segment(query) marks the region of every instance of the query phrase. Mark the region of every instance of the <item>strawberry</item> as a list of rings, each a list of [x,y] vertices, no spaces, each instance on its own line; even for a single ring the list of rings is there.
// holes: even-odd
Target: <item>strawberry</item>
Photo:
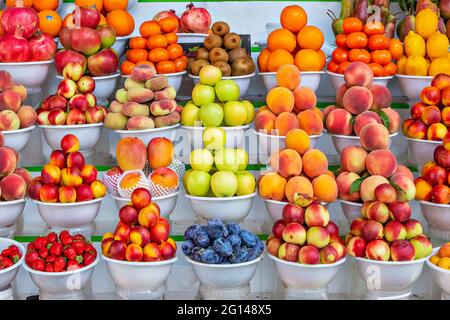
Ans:
[[[75,258],[77,254],[76,249],[71,246],[67,246],[64,250],[64,255],[67,259],[71,260],[75,259]]]
[[[63,252],[63,245],[61,243],[57,242],[53,242],[50,249],[50,253],[55,256],[61,256]]]
[[[34,242],[34,246],[36,250],[39,250],[47,246],[48,243],[47,238],[43,237],[37,237]]]
[[[32,268],[35,270],[40,271],[45,271],[45,264],[44,260],[40,259],[35,260],[32,264]]]
[[[32,265],[38,258],[39,260],[39,255],[37,251],[30,251],[32,252],[28,252],[25,257],[25,261],[28,266],[32,267]]]
[[[48,234],[47,237],[46,237],[49,243],[57,242],[58,240],[58,235],[54,232],[52,232]]]
[[[49,251],[45,246],[43,249],[42,247],[39,251],[39,254],[40,258],[44,259],[48,257],[49,255]]]
[[[6,269],[12,266],[13,264],[13,263],[8,257],[0,256],[0,270]]]
[[[72,259],[67,262],[67,271],[76,270],[76,269],[80,269],[80,267],[77,261]]]
[[[11,247],[7,247],[9,248],[4,249],[1,253],[2,256],[6,257],[10,257],[11,255]]]
[[[65,270],[66,264],[66,259],[64,257],[58,256],[60,257],[56,257],[54,264],[54,271],[57,272],[61,272]]]
[[[35,242],[30,242],[29,244],[28,242],[27,248],[27,252],[29,252],[37,249],[35,248],[34,243]]]
[[[76,251],[77,255],[82,255],[85,250],[85,244],[84,240],[75,239],[72,243],[71,245]]]
[[[69,232],[70,231],[64,230],[60,233],[59,237],[60,241],[64,246],[68,245],[72,243],[73,239]]]
[[[17,255],[21,257],[22,254],[21,253],[18,247],[14,245],[13,245],[9,247],[10,251],[10,256],[12,257]]]
[[[45,260],[46,263],[54,263],[57,257],[54,255],[49,255]]]
[[[94,262],[96,258],[93,254],[89,253],[84,253],[83,256],[83,262],[84,266],[87,266]]]
[[[73,236],[73,240],[77,240],[86,241],[86,239],[83,235],[79,234],[77,234]]]
[[[84,252],[85,252],[93,254],[96,258],[97,254],[97,251],[94,246],[90,243],[86,243]]]
[[[45,267],[45,272],[55,272],[54,267],[54,265],[50,263],[47,263]]]

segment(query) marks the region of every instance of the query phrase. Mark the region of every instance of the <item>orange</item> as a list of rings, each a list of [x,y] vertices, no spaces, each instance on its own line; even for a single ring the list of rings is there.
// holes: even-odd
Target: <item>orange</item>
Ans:
[[[167,46],[167,50],[169,54],[169,58],[170,60],[174,60],[181,57],[183,55],[184,51],[181,45],[176,43],[174,44],[169,44],[171,45]]]
[[[127,60],[131,62],[136,63],[141,60],[146,60],[148,55],[148,54],[147,50],[143,49],[131,49],[126,52],[126,56]]]
[[[16,4],[17,0],[6,0],[5,5],[6,3],[6,7],[11,7],[16,6]],[[23,6],[26,7],[32,7],[33,5],[33,0],[24,0],[23,2]],[[45,1],[47,0],[43,0]]]
[[[369,66],[372,70],[374,74],[375,77],[380,77],[384,75],[384,70],[382,66],[380,64],[376,63],[372,62],[374,63],[370,63]]]
[[[62,27],[62,20],[58,13],[56,11],[52,10],[43,10],[38,13],[39,21],[39,29],[44,33],[46,33],[53,37],[57,37]]]
[[[260,53],[257,59],[257,61],[260,72],[266,72],[268,71],[267,66],[267,61],[270,54],[270,51],[266,48],[264,48]]]
[[[172,16],[168,16],[158,21],[159,24],[161,28],[162,32],[167,33],[174,32],[178,31],[179,27],[179,22],[177,17]]]
[[[128,4],[128,0],[103,0],[103,6],[106,11],[109,12],[116,10],[127,10]]]
[[[297,43],[295,35],[293,33],[286,29],[276,29],[269,34],[267,41],[267,48],[271,51],[273,51],[277,49],[283,49],[289,51],[287,52],[292,52],[296,47]]]
[[[161,33],[161,29],[160,26],[157,21],[146,21],[142,23],[139,29],[141,36],[145,38],[149,38],[150,36],[159,34]]]
[[[167,50],[163,48],[157,48],[150,50],[150,52],[148,54],[148,60],[155,63],[160,62],[165,60],[169,60],[169,54]]]
[[[303,28],[302,28],[298,34],[297,35],[297,42],[301,49],[306,49],[319,50],[322,46],[324,41],[324,37],[322,32],[317,27],[311,26],[307,26]]]
[[[174,62],[170,61],[161,61],[156,64],[156,69],[158,74],[162,74],[175,73],[176,71],[176,66]]]
[[[176,72],[178,72],[185,71],[187,68],[187,61],[181,57],[182,58],[178,58],[173,61],[175,64],[176,68]]]
[[[323,57],[317,52],[311,49],[302,49],[296,54],[295,59],[295,64],[299,69],[301,71],[320,71],[323,64]]]
[[[392,59],[392,57],[391,53],[387,50],[376,50],[371,52],[371,62],[379,63],[380,65],[384,66],[390,63]]]
[[[136,36],[138,37],[132,37],[129,42],[129,45],[130,49],[147,49],[147,41],[145,38]]]
[[[393,59],[397,60],[401,58],[403,54],[403,47],[401,41],[398,39],[390,39],[389,48],[390,49],[388,49],[391,54]]]
[[[108,25],[115,29],[116,36],[121,37],[130,35],[133,31],[135,27],[135,23],[133,18],[131,14],[126,11],[122,10],[114,10],[109,12],[106,17]]]
[[[167,40],[165,36],[161,34],[156,34],[158,35],[153,35],[148,38],[147,42],[147,46],[149,49],[160,48],[166,48],[167,46]]]
[[[79,6],[80,7],[94,7],[98,10],[101,11],[103,7],[103,0],[75,0],[75,5]]]
[[[283,49],[277,49],[269,53],[267,60],[267,71],[270,72],[276,72],[280,66],[287,64],[294,64],[294,59],[292,55],[287,51]]]
[[[349,34],[354,32],[358,32],[363,30],[363,25],[362,21],[357,18],[353,17],[348,17],[344,19],[342,25],[342,29],[345,34]]]
[[[57,9],[59,5],[59,1],[57,0],[34,0],[33,3],[33,8],[37,11],[39,12],[45,10],[55,10]]]
[[[341,48],[347,49],[346,42],[346,35],[343,33],[339,34],[335,37],[335,39],[336,45]]]
[[[348,54],[348,60],[351,62],[362,62],[366,64],[369,64],[371,60],[371,58],[370,54],[367,50],[363,49],[351,49]]]
[[[135,65],[135,64],[127,60],[126,60],[124,61],[123,61],[120,67],[121,71],[122,74],[127,75],[131,74],[131,71]]]
[[[168,44],[170,44],[177,43],[178,39],[178,37],[176,33],[174,32],[169,33],[165,34],[166,39]]]
[[[296,33],[302,29],[307,23],[307,14],[305,10],[301,7],[297,5],[291,5],[285,7],[282,11],[280,16],[280,20],[282,27],[292,32]]]

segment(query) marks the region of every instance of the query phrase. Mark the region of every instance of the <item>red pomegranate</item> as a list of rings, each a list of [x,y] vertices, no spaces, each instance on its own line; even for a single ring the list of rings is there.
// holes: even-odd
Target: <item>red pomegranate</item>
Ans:
[[[176,15],[175,10],[171,9],[170,10],[166,10],[158,12],[153,18],[154,21],[159,21],[164,18],[168,17],[172,17],[172,16],[177,18],[180,26],[181,26],[181,22],[180,18]],[[179,32],[179,30],[176,30],[176,32]]]
[[[209,13],[206,9],[202,8],[197,8],[191,3],[185,7],[188,9],[182,14],[181,19],[181,26],[184,32],[191,33],[207,33],[210,27],[211,23],[211,17]]]
[[[39,26],[39,18],[35,10],[31,8],[24,7],[23,0],[16,0],[16,7],[9,7],[4,10],[0,20],[3,31],[5,35],[14,35],[17,27],[21,26],[23,28],[23,32],[22,36],[27,39],[31,37],[38,30]]]
[[[45,61],[53,59],[55,55],[57,48],[56,44],[53,38],[46,34],[39,32],[29,40],[29,44],[31,49],[32,60],[37,61]]]
[[[28,42],[22,35],[22,29],[23,28],[19,27],[14,35],[6,35],[0,38],[0,62],[27,62],[31,60],[31,50],[30,46]]]

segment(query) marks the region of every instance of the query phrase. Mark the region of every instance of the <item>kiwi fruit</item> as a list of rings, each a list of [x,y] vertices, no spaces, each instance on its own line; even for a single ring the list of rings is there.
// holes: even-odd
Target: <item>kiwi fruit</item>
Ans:
[[[204,40],[204,47],[209,50],[213,49],[214,48],[218,48],[222,47],[222,39],[220,36],[213,34],[209,34]]]
[[[209,56],[209,60],[213,63],[220,61],[228,62],[229,57],[228,54],[225,49],[221,48],[214,48],[210,51]]]
[[[215,22],[212,26],[211,29],[213,33],[214,34],[219,36],[222,37],[228,33],[230,32],[230,28],[228,24],[226,22],[220,21],[219,22]]]
[[[223,46],[228,50],[232,50],[240,47],[241,43],[241,39],[239,35],[235,33],[232,33],[234,32],[226,34],[223,38]]]
[[[229,56],[229,63],[233,63],[235,61],[240,58],[245,58],[247,55],[246,50],[243,48],[237,48],[228,52]]]
[[[213,64],[213,65],[221,70],[223,78],[224,77],[232,76],[231,75],[231,68],[229,64],[227,62],[223,61],[219,61]]]
[[[209,50],[203,47],[202,47],[195,51],[195,57],[197,60],[201,59],[205,60],[209,60]]]
[[[188,59],[187,64],[187,70],[192,73],[191,70],[192,65],[196,60],[196,59],[191,57],[191,58]]]
[[[200,74],[199,73],[202,67],[210,64],[207,60],[201,59],[200,60],[196,60],[191,66],[191,70],[192,74],[196,76]]]
[[[249,71],[251,67],[251,65],[249,61],[245,59],[241,58],[233,62],[231,66],[231,73],[233,76],[237,76],[246,75],[250,73]]]
[[[244,57],[244,59],[250,62],[250,66],[251,66],[249,70],[249,74],[254,73],[256,69],[256,66],[251,56],[249,55],[248,55]]]

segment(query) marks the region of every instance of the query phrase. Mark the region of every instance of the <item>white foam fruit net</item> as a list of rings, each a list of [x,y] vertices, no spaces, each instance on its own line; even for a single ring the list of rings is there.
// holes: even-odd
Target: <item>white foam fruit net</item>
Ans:
[[[179,185],[182,184],[182,180],[185,173],[185,166],[182,161],[181,161],[177,159],[173,159],[172,163],[167,167],[171,169],[178,175]]]
[[[118,182],[121,176],[120,174],[110,175],[112,176],[109,175],[105,172],[103,172],[102,175],[102,181],[105,185],[109,193],[113,195],[114,196],[118,196],[120,195],[118,189]]]
[[[178,187],[172,188],[166,187],[155,183],[150,179],[149,178],[150,186],[150,191],[152,195],[152,197],[160,197],[172,194],[178,190]]]
[[[123,173],[118,181],[117,187],[119,195],[123,198],[130,198],[133,191],[138,188],[144,188],[148,190],[150,190],[150,182],[143,171],[141,170],[130,170],[132,171],[127,171]],[[140,180],[133,186],[129,188],[122,188],[121,185],[122,180],[128,175],[130,174],[134,174],[135,173],[139,174],[140,178]]]

